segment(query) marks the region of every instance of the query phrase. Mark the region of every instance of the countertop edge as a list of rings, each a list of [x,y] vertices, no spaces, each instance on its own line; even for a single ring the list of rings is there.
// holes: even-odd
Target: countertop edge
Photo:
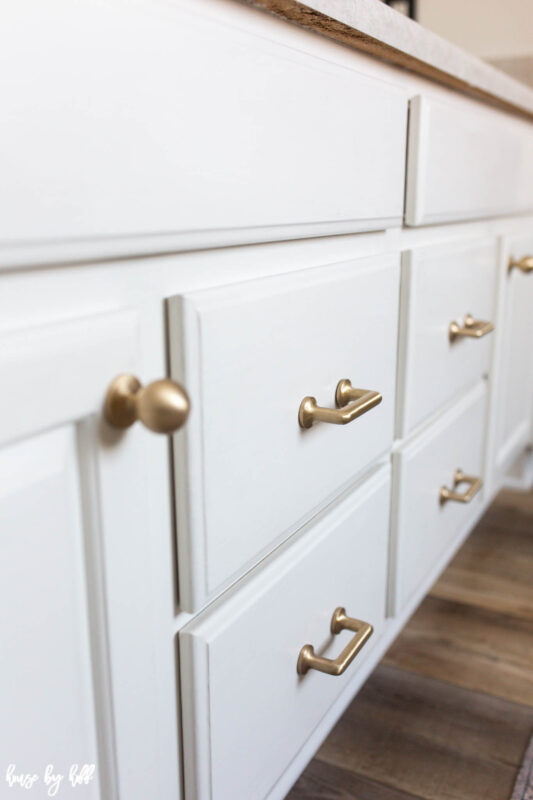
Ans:
[[[271,13],[301,27],[312,31],[451,88],[474,97],[508,112],[533,120],[533,90],[496,68],[440,37],[377,0],[309,0],[305,3],[294,0],[239,0],[246,4]]]

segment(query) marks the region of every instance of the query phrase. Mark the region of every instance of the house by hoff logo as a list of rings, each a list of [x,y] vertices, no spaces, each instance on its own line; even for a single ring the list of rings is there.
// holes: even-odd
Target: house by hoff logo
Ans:
[[[10,788],[19,788],[30,790],[37,785],[45,786],[48,797],[56,797],[61,789],[63,784],[71,790],[91,783],[95,776],[96,768],[94,764],[72,764],[67,773],[62,773],[55,769],[54,765],[50,764],[46,766],[42,774],[18,771],[15,764],[9,764],[6,771],[6,782]]]

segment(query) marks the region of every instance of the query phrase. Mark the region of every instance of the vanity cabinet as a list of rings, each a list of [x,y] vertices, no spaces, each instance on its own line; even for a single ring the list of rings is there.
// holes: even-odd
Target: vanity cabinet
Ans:
[[[0,528],[3,631],[0,678],[6,703],[0,738],[17,773],[39,773],[47,762],[66,775],[73,763],[96,766],[85,796],[98,800],[282,800],[319,745],[533,441],[533,115],[501,95],[499,109],[456,90],[402,70],[231,0],[182,0],[162,4],[56,0],[48,4],[24,0],[7,10],[0,34],[2,125],[0,208]]]

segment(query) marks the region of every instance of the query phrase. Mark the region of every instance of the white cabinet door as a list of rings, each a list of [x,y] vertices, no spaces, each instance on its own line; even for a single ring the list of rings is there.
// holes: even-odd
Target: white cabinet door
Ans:
[[[527,444],[532,442],[533,389],[533,272],[523,272],[516,266],[509,269],[510,260],[519,261],[525,266],[527,257],[533,257],[533,236],[508,239],[504,242],[500,281],[500,333],[498,367],[495,389],[496,399],[495,438],[496,444],[495,467],[497,475],[501,477]]]
[[[95,765],[82,797],[135,800],[152,796],[179,796],[176,763],[170,766],[158,757],[157,705],[148,549],[146,539],[148,507],[142,446],[144,431],[115,432],[101,421],[100,409],[107,385],[120,371],[137,371],[138,361],[137,318],[128,310],[0,333],[0,372],[3,388],[0,399],[0,621],[3,642],[0,651],[0,692],[3,704],[0,731],[3,773],[11,765],[11,779],[21,774],[37,775],[38,797],[46,795],[45,771],[48,765],[55,775],[64,775],[57,794],[70,796],[69,772],[74,766]]]
[[[29,773],[38,775],[38,784],[44,784],[44,767],[51,764],[54,774],[64,774],[60,791],[64,790],[72,764],[87,765],[94,771],[99,764],[89,638],[86,580],[84,568],[83,514],[77,470],[77,447],[75,427],[69,423],[0,450],[0,621],[3,641],[0,657],[0,682],[3,700],[3,755],[11,774]],[[83,796],[91,798],[102,797],[99,786],[102,774],[95,774]]]

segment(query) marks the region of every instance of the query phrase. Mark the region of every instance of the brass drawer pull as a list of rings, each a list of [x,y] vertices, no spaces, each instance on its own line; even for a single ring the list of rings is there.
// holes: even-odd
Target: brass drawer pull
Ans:
[[[169,379],[158,380],[143,387],[138,378],[130,374],[121,374],[114,379],[108,388],[104,405],[104,414],[108,422],[113,426],[119,428],[129,428],[137,419],[152,432],[168,434],[178,430],[187,420],[190,409],[190,402],[186,392],[179,384]]]
[[[509,261],[508,270],[510,271],[514,268],[518,269],[522,272],[527,274],[533,272],[533,256],[526,256],[516,261],[512,256]]]
[[[333,660],[315,655],[313,646],[308,644],[303,646],[298,656],[297,669],[298,674],[303,675],[311,668],[335,676],[342,675],[368,640],[373,633],[373,628],[371,624],[347,616],[344,607],[336,607],[331,622],[331,633],[335,635],[344,630],[350,630],[356,634],[346,646],[337,658]]]
[[[345,424],[349,423],[378,405],[382,400],[382,396],[379,392],[362,389],[354,389],[349,379],[341,379],[336,388],[336,401],[338,408],[329,408],[318,406],[315,398],[310,396],[305,397],[300,404],[298,418],[301,428],[310,428],[315,420],[335,424]]]
[[[458,337],[464,337],[481,338],[494,330],[494,324],[489,321],[483,321],[474,319],[469,313],[465,316],[463,326],[453,320],[449,327],[449,336],[451,341]]]
[[[449,500],[464,503],[469,503],[482,487],[483,483],[481,479],[476,477],[464,474],[461,469],[457,469],[454,474],[454,486],[452,491],[445,486],[441,486],[439,497],[441,505]],[[469,488],[464,493],[456,492],[455,489],[461,483],[465,483],[469,484]]]

